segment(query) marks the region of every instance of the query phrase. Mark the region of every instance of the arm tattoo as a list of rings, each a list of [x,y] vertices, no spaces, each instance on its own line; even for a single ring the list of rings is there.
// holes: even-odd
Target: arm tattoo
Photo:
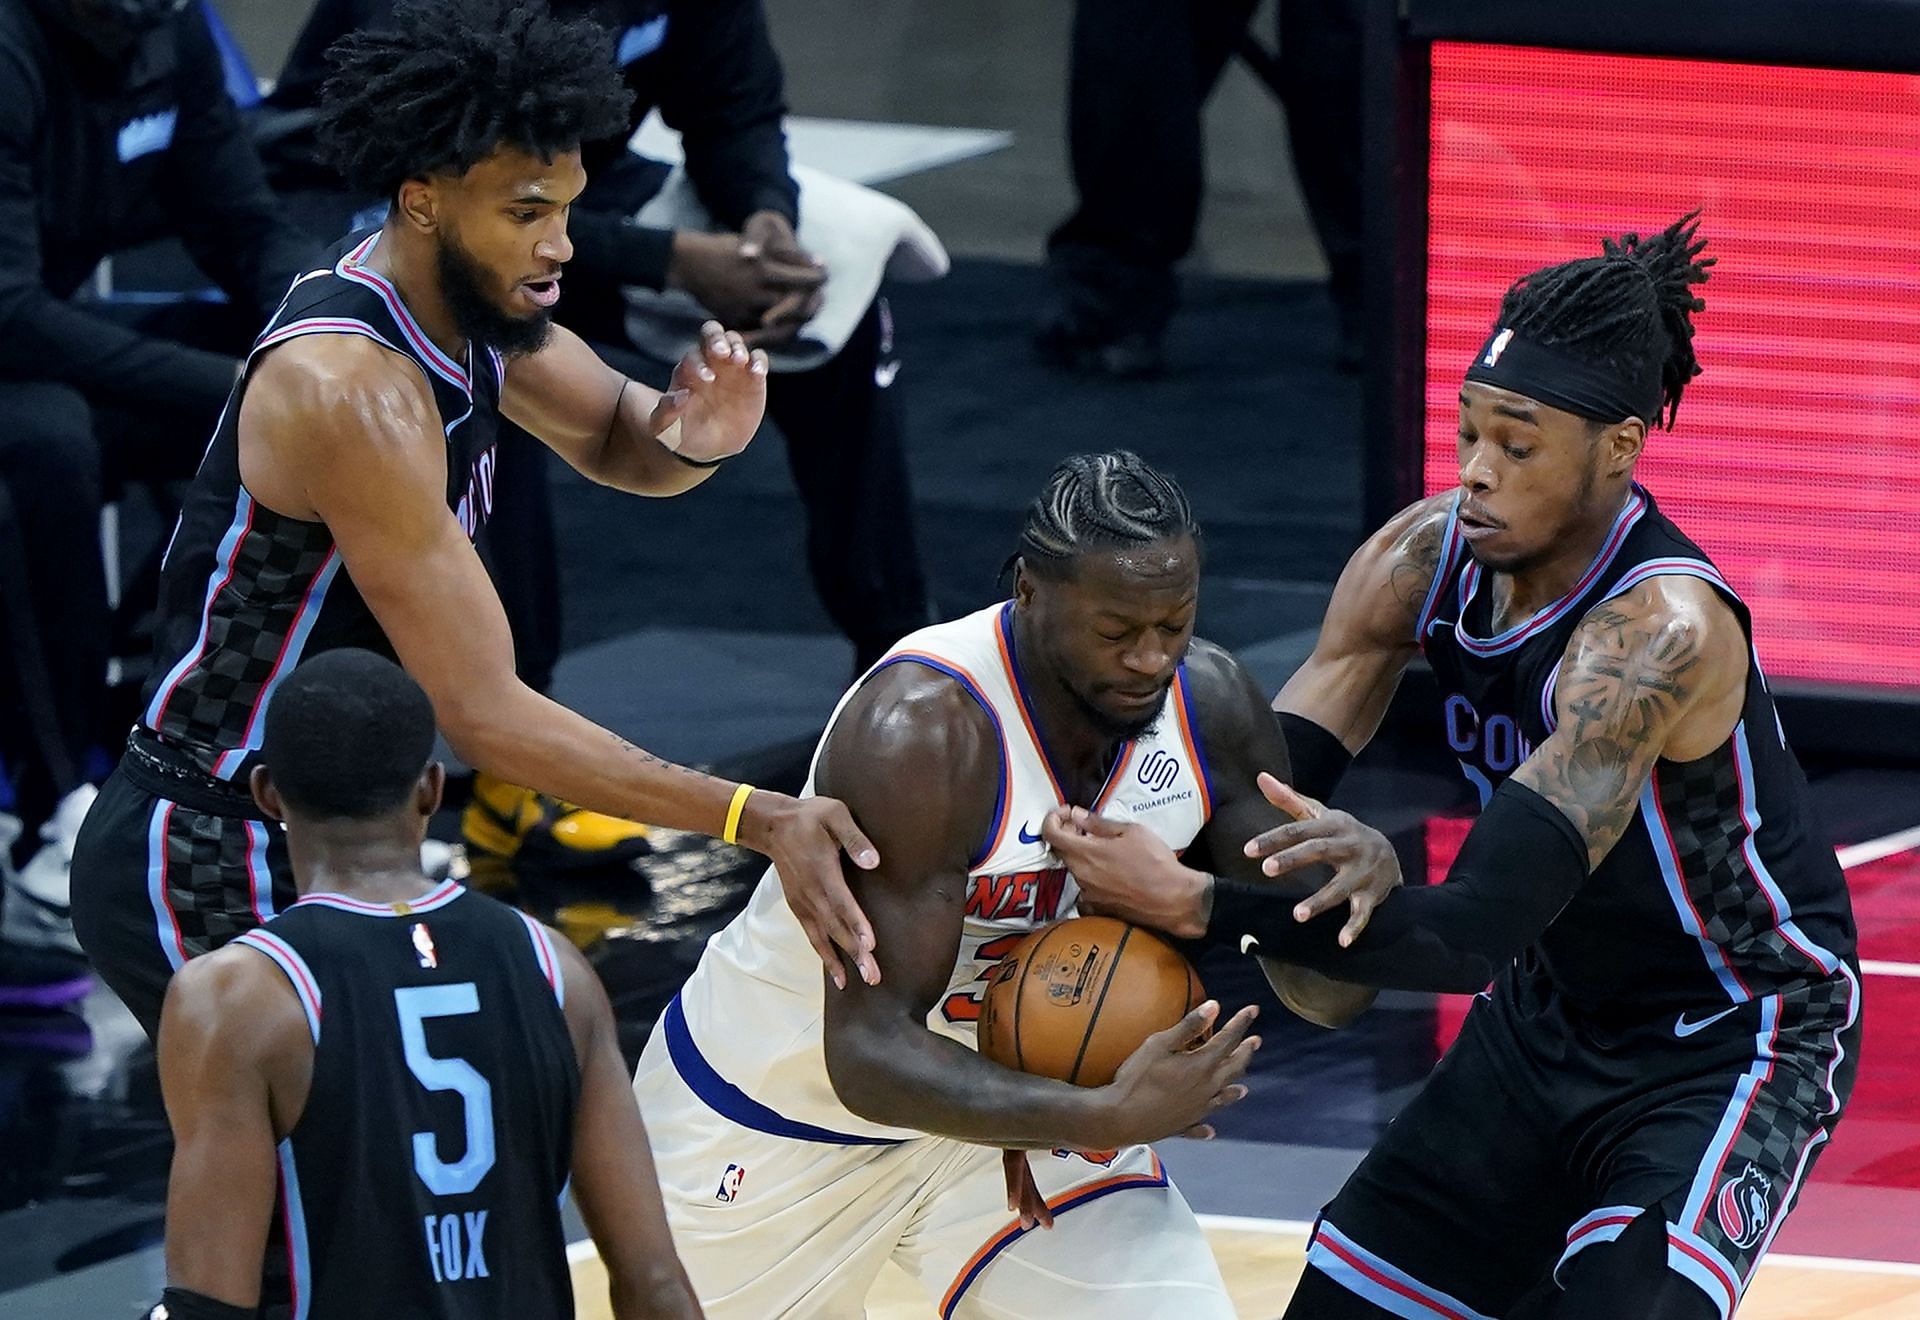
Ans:
[[[1639,795],[1668,735],[1699,693],[1703,652],[1701,630],[1690,621],[1650,611],[1651,595],[1644,589],[1630,599],[1603,603],[1584,618],[1556,687],[1561,726],[1516,773],[1516,779],[1554,803],[1580,830],[1588,843],[1590,865],[1597,866],[1627,830],[1637,812]]]
[[[1421,519],[1396,548],[1396,561],[1389,574],[1389,586],[1396,599],[1410,610],[1418,610],[1430,589],[1438,566],[1446,518],[1432,516]]]

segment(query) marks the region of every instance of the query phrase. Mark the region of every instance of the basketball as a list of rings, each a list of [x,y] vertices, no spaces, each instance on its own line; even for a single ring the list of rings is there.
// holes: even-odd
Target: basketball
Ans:
[[[1037,931],[1019,944],[991,974],[978,1025],[979,1053],[1007,1067],[1084,1086],[1101,1086],[1111,1081],[1122,1062],[1150,1035],[1172,1026],[1206,998],[1198,977],[1185,958],[1155,933],[1113,918],[1080,916]]]

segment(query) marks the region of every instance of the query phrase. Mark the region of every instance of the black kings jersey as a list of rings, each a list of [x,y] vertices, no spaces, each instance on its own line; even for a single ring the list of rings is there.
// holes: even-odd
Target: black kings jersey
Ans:
[[[415,362],[432,389],[447,447],[447,504],[472,539],[478,536],[492,507],[498,403],[505,362],[489,349],[470,349],[466,362],[453,360],[427,338],[391,283],[366,265],[379,240],[378,232],[346,240],[330,254],[330,264],[299,277],[252,348],[247,371],[236,384],[183,505],[164,563],[154,664],[143,697],[142,725],[183,750],[198,768],[216,778],[244,783],[262,740],[265,709],[276,685],[304,658],[335,647],[358,646],[391,656],[392,649],[343,567],[325,523],[284,517],[256,503],[240,479],[238,420],[254,364],[269,350],[299,336],[330,334],[366,337]]]
[[[362,1320],[379,1315],[425,1320],[564,1320],[574,1313],[560,1205],[568,1177],[580,1075],[562,1009],[563,977],[548,932],[516,911],[449,881],[413,905],[372,905],[333,894],[313,894],[235,942],[270,957],[294,985],[316,1042],[311,1088],[303,1113],[278,1151],[295,1320]]]
[[[1566,597],[1497,636],[1493,630],[1493,577],[1472,558],[1458,527],[1458,498],[1446,524],[1441,561],[1418,622],[1420,642],[1440,684],[1447,741],[1484,804],[1492,791],[1555,730],[1555,682],[1569,641],[1584,616],[1598,604],[1658,575],[1687,575],[1710,583],[1738,617],[1748,638],[1750,659],[1743,715],[1725,744],[1694,762],[1657,761],[1628,831],[1527,956],[1558,991],[1583,1008],[1661,1008],[1746,1002],[1822,981],[1848,1016],[1857,1002],[1854,925],[1845,883],[1831,844],[1814,818],[1804,774],[1789,749],[1753,647],[1750,613],[1704,553],[1657,509],[1650,494],[1635,485],[1596,557]]]

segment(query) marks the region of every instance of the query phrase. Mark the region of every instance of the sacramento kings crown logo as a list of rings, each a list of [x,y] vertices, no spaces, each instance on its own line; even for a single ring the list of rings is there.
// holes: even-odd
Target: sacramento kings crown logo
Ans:
[[[1742,1173],[1724,1184],[1716,1197],[1716,1216],[1731,1245],[1743,1251],[1755,1246],[1765,1233],[1770,1221],[1770,1181],[1754,1163],[1748,1163]]]

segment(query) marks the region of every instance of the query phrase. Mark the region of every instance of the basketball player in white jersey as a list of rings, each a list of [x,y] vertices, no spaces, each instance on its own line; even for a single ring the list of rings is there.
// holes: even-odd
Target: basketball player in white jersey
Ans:
[[[1200,558],[1197,526],[1178,487],[1130,453],[1071,458],[1055,471],[1027,517],[1011,601],[906,637],[841,701],[816,756],[811,789],[846,800],[879,848],[880,869],[850,877],[875,932],[881,980],[832,990],[771,869],[743,913],[716,937],[650,1039],[635,1079],[677,1248],[709,1317],[857,1317],[880,1267],[890,1258],[919,1280],[944,1317],[1228,1317],[1234,1312],[1192,1212],[1145,1141],[1176,1133],[1208,1137],[1207,1115],[1243,1095],[1253,1009],[1242,1010],[1199,1048],[1188,1049],[1220,1012],[1211,1002],[1145,1043],[1107,1087],[1083,1088],[1015,1072],[975,1053],[975,1027],[987,973],[1025,933],[1076,913],[1076,885],[1039,836],[1049,809],[1076,803],[1141,823],[1177,850],[1197,850],[1215,865],[1256,876],[1240,844],[1283,818],[1255,788],[1256,766],[1285,762],[1286,748],[1258,687],[1226,652],[1192,638]],[[1283,999],[1317,1021],[1344,1021],[1372,995],[1306,974],[1280,976]],[[1034,1152],[1004,1166],[999,1148]]]

